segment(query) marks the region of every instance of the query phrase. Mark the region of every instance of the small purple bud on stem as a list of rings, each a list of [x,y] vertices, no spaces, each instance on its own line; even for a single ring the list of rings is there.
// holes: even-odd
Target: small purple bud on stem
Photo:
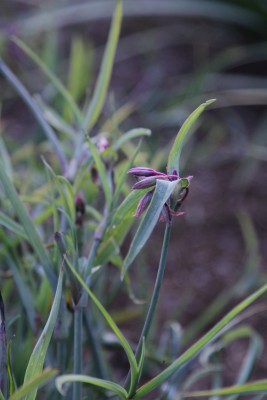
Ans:
[[[155,170],[150,168],[140,167],[134,167],[129,170],[128,173],[131,174],[135,175],[137,177],[145,177],[160,176],[164,176],[167,174],[164,174]]]
[[[147,192],[141,199],[138,204],[137,207],[136,211],[134,215],[138,217],[146,210],[152,198],[154,191],[155,190],[150,190],[152,191]]]
[[[132,189],[143,189],[151,187],[156,185],[156,181],[159,179],[163,180],[167,180],[169,179],[167,175],[162,175],[164,176],[151,176],[143,179],[139,181],[134,185],[133,185]]]

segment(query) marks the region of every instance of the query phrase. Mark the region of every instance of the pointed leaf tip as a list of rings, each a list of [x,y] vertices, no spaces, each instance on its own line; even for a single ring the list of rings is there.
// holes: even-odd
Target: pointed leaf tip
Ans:
[[[202,104],[194,111],[190,115],[183,124],[177,135],[174,143],[170,152],[168,160],[167,169],[168,174],[173,174],[175,170],[179,174],[179,164],[181,151],[186,139],[190,132],[192,127],[196,121],[208,105],[212,104],[216,99],[211,99]]]

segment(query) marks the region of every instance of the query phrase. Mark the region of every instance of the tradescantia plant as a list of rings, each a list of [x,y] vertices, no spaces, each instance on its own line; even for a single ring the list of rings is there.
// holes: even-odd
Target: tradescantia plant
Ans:
[[[144,382],[146,360],[149,356],[151,325],[155,317],[165,269],[173,219],[183,214],[181,208],[189,192],[192,176],[182,177],[180,170],[180,157],[182,149],[196,121],[213,100],[201,104],[186,120],[179,131],[169,154],[166,173],[149,168],[147,160],[139,154],[140,143],[137,147],[134,139],[150,135],[150,129],[139,128],[124,132],[117,120],[124,121],[128,112],[123,106],[99,129],[103,107],[107,94],[122,18],[122,1],[118,0],[116,6],[105,51],[91,100],[81,110],[75,98],[79,88],[73,86],[76,81],[72,78],[68,90],[43,60],[18,38],[10,38],[42,71],[61,98],[58,105],[56,97],[52,105],[34,98],[4,61],[0,59],[0,71],[28,106],[46,137],[38,148],[14,150],[12,158],[4,142],[0,137],[0,202],[1,274],[4,278],[1,284],[0,311],[0,400],[11,400],[44,398],[59,399],[66,394],[68,399],[77,400],[84,398],[101,399],[115,397],[122,399],[141,399],[155,390],[161,388],[160,397],[164,399],[228,395],[230,400],[236,399],[238,394],[263,392],[267,390],[267,381],[247,382],[261,347],[261,340],[252,328],[235,326],[242,312],[267,291],[266,284],[241,302],[202,337],[183,352],[167,359],[167,365],[148,382]],[[165,231],[155,284],[137,344],[133,345],[122,332],[109,309],[109,302],[124,287],[130,298],[134,299],[129,272],[129,268],[146,244],[159,220],[165,224]],[[246,361],[234,387],[218,387],[210,391],[191,392],[190,386],[199,376],[184,378],[191,364],[207,351],[212,355],[239,337],[250,339],[251,344]],[[112,345],[124,350],[129,366],[129,373],[120,384],[113,378],[114,363],[110,362],[103,345],[106,327],[113,332]],[[82,70],[84,50],[80,42],[74,41],[70,70]],[[121,247],[136,218],[139,225],[124,258],[121,252]],[[105,285],[110,263],[120,272]],[[129,193],[127,173],[137,180]],[[214,367],[203,372],[211,375],[218,370]],[[172,326],[172,331],[179,337],[179,330]],[[39,388],[45,384],[44,394]],[[14,319],[6,317],[13,313]]]
[[[135,211],[135,217],[145,214],[133,239],[123,265],[121,277],[124,278],[130,265],[148,240],[154,227],[159,219],[163,220],[166,225],[159,266],[154,288],[144,324],[139,341],[134,353],[121,331],[68,259],[66,261],[68,268],[77,279],[116,336],[127,356],[130,368],[125,384],[122,386],[112,381],[106,380],[93,376],[74,374],[63,375],[56,378],[56,385],[61,394],[65,395],[64,385],[71,382],[83,382],[113,393],[121,399],[142,399],[163,384],[175,374],[177,379],[177,374],[182,373],[194,361],[197,356],[235,325],[235,318],[251,304],[267,291],[267,285],[263,286],[243,301],[218,322],[214,327],[176,359],[165,369],[151,380],[138,388],[142,374],[145,360],[146,348],[151,324],[155,315],[167,259],[167,253],[173,217],[183,214],[178,210],[188,194],[189,183],[192,177],[182,178],[178,176],[180,153],[185,140],[193,124],[201,113],[212,101],[208,101],[200,106],[197,110],[193,112],[185,122],[178,134],[170,153],[167,170],[167,174],[145,167],[136,167],[129,169],[128,173],[134,175],[139,181],[133,185],[133,191],[129,196],[140,190],[142,194]],[[234,386],[211,391],[185,392],[181,394],[181,398],[226,394],[233,395],[240,393],[254,393],[267,391],[267,381],[263,380]]]

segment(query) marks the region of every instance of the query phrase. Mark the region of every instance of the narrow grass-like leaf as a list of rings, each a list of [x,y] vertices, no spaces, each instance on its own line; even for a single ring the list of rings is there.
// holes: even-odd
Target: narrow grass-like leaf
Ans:
[[[233,340],[240,338],[247,337],[250,339],[249,347],[243,362],[240,368],[237,379],[236,378],[235,387],[246,383],[248,380],[254,367],[257,360],[262,352],[263,346],[263,342],[261,338],[251,327],[247,326],[242,326],[237,328],[232,331],[228,332],[224,337],[222,341],[226,345]],[[229,397],[228,400],[237,400],[240,396],[236,394]]]
[[[36,96],[36,100],[43,113],[44,117],[53,128],[66,135],[69,139],[74,140],[76,140],[78,132],[69,124],[56,112],[54,108],[48,106],[41,98]]]
[[[37,374],[28,381],[21,386],[14,394],[9,397],[9,400],[21,400],[27,398],[28,394],[34,391],[37,391],[38,387],[39,387],[44,384],[54,376],[58,373],[58,371],[54,369],[46,369]]]
[[[10,217],[5,214],[1,212],[0,213],[0,224],[19,236],[26,240],[28,239],[28,238],[23,227],[16,222],[11,219]]]
[[[49,189],[50,194],[49,199],[51,203],[51,207],[53,216],[53,226],[54,232],[60,231],[59,230],[59,218],[58,211],[56,205],[56,200],[54,196],[53,189],[53,178],[51,170],[49,168],[48,164],[45,163],[46,171],[46,177],[49,185],[50,191]]]
[[[0,133],[0,157],[2,160],[2,162],[5,167],[7,174],[8,175],[10,179],[12,179],[13,171],[12,165],[8,151],[5,145],[4,141],[1,136],[1,131]]]
[[[31,327],[32,331],[34,331],[35,323],[35,318],[36,316],[34,308],[34,301],[32,296],[32,292],[29,289],[25,284],[23,279],[18,270],[17,266],[13,260],[9,258],[8,261],[8,265],[12,273],[14,281],[16,285],[17,289],[20,299],[21,303],[22,303],[26,313],[30,327]]]
[[[67,179],[61,176],[56,175],[51,166],[47,163],[45,159],[43,157],[43,161],[54,183],[61,198],[61,201],[64,207],[64,209],[62,212],[66,215],[69,222],[70,228],[71,226],[73,236],[75,236],[74,231],[75,212],[74,197],[73,191],[71,186]],[[64,188],[61,186],[64,185]]]
[[[68,374],[70,375],[64,375],[57,378],[56,379],[56,384],[57,388],[62,395],[65,395],[65,391],[63,390],[63,386],[65,383],[72,382],[80,382],[90,384],[106,390],[108,390],[114,393],[119,396],[121,400],[126,400],[127,398],[127,393],[125,389],[121,386],[117,384],[110,381],[100,379],[89,376],[83,375]]]
[[[129,131],[124,134],[115,142],[113,146],[112,146],[114,150],[118,151],[125,142],[138,137],[145,136],[150,136],[151,134],[151,130],[143,128],[137,128]]]
[[[43,130],[50,142],[53,147],[58,159],[63,174],[66,170],[67,164],[67,160],[56,135],[52,128],[48,124],[44,118],[40,109],[30,94],[24,86],[9,68],[3,61],[0,57],[0,71],[5,77],[28,106],[40,126]]]
[[[74,314],[74,327],[73,350],[73,375],[77,375],[82,373],[83,365],[83,314],[84,312],[83,307],[76,307]],[[82,387],[81,382],[77,381],[73,384],[72,391],[72,399],[78,400],[82,400]]]
[[[4,397],[2,392],[0,388],[0,400],[6,400]]]
[[[154,378],[137,390],[136,394],[133,397],[133,399],[140,399],[152,391],[159,386],[164,382],[175,372],[187,362],[192,359],[206,346],[219,335],[222,330],[237,316],[251,304],[267,291],[267,285],[265,285],[248,297],[243,301],[239,304],[232,310],[223,318],[206,334],[187,350],[177,359],[173,363]]]
[[[122,17],[122,0],[117,0],[116,9],[114,14],[110,31],[104,55],[102,61],[99,75],[97,79],[96,85],[93,96],[88,108],[84,119],[83,128],[85,131],[92,128],[96,122],[101,112],[106,96],[111,75],[113,66],[116,49],[119,37]]]
[[[38,374],[42,371],[47,351],[52,335],[56,322],[60,305],[62,292],[63,273],[63,269],[64,268],[60,267],[59,276],[56,293],[50,313],[49,317],[45,326],[33,351],[30,358],[25,374],[24,380],[24,384],[26,384]],[[36,398],[37,390],[38,389],[34,389],[28,393],[25,400],[33,400]]]
[[[60,183],[64,186],[65,190],[65,195],[64,197],[65,201],[64,200],[66,210],[68,213],[72,221],[75,221],[75,212],[74,195],[72,187],[68,180],[64,177],[62,176],[58,176],[57,178]]]
[[[142,340],[141,350],[140,355],[140,359],[138,364],[139,374],[139,380],[140,378],[142,373],[145,357],[145,337],[143,337]]]
[[[179,163],[181,151],[185,141],[193,125],[198,118],[208,105],[213,103],[216,100],[209,100],[202,104],[186,119],[178,133],[168,158],[167,170],[169,174],[173,174],[175,170],[179,176]]]
[[[0,159],[0,180],[9,199],[13,207],[15,212],[24,228],[27,238],[32,246],[43,266],[46,274],[53,289],[55,289],[56,283],[56,279],[52,269],[48,254],[35,228],[35,227],[19,197],[13,184],[8,177]]]
[[[213,396],[224,396],[238,394],[243,394],[243,395],[255,393],[260,392],[267,392],[267,379],[263,380],[262,380],[250,382],[242,385],[232,386],[214,390],[198,391],[190,392],[185,394],[183,398],[189,398],[193,397],[194,398]]]
[[[72,96],[68,90],[64,86],[59,79],[43,61],[36,53],[32,51],[30,47],[25,44],[22,40],[17,37],[13,37],[12,39],[20,49],[21,49],[31,58],[33,62],[37,64],[38,66],[49,79],[68,104],[74,115],[79,125],[81,125],[83,117],[74,100]]]
[[[218,364],[212,365],[212,364],[208,366],[197,370],[192,372],[189,376],[189,377],[185,379],[182,386],[183,387],[178,390],[181,394],[181,399],[183,399],[183,394],[188,392],[191,386],[196,385],[197,382],[202,379],[208,376],[210,376],[214,373],[221,373],[222,371],[222,366]],[[171,385],[168,385],[169,392],[173,393],[177,391],[178,386],[180,382],[175,379],[175,374],[172,378],[171,383]],[[168,400],[171,400],[171,397],[168,397]]]
[[[7,363],[8,381],[8,399],[15,391],[16,385],[12,367],[11,354],[11,347],[12,343],[11,339],[8,343],[7,352]]]
[[[85,290],[90,298],[104,318],[106,322],[114,332],[121,344],[128,358],[131,369],[131,388],[135,386],[137,382],[138,376],[138,366],[133,352],[128,342],[112,318],[92,292],[71,264],[67,257],[65,257],[68,266],[81,285]]]
[[[71,45],[71,49],[69,65],[68,78],[68,86],[69,90],[75,101],[79,101],[84,94],[86,88],[91,79],[93,59],[94,51],[90,42],[88,44],[88,39],[86,39],[86,46],[81,36],[74,36]]]
[[[108,176],[105,166],[102,160],[96,147],[90,138],[86,134],[86,141],[87,141],[91,151],[93,158],[95,162],[96,166],[98,172],[102,183],[105,196],[106,200],[107,208],[109,209],[111,205],[112,199],[112,195],[111,188],[109,183]]]
[[[119,253],[119,246],[122,242],[128,232],[134,221],[134,212],[137,206],[138,202],[141,198],[146,192],[146,190],[139,190],[137,191],[132,191],[117,209],[111,221],[110,226],[107,230],[103,240],[99,247],[97,256],[95,260],[95,265],[104,264],[108,261],[111,256]]]
[[[163,207],[165,203],[168,199],[174,190],[178,183],[177,180],[172,182],[168,181],[158,180],[156,186],[151,202],[143,219],[136,233],[132,242],[128,253],[125,259],[124,266],[122,273],[122,278],[129,267],[139,253],[142,249],[149,238],[155,226],[158,221]]]

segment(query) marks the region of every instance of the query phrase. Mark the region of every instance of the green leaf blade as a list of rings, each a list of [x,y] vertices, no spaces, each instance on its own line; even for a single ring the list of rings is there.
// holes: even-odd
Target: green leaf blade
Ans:
[[[15,44],[37,65],[48,78],[52,83],[57,90],[62,96],[68,104],[73,113],[79,125],[81,125],[82,121],[82,115],[69,91],[66,89],[59,79],[51,70],[42,60],[37,54],[32,51],[30,47],[25,44],[22,40],[14,36],[12,39]]]
[[[39,339],[31,355],[25,374],[24,380],[24,384],[26,384],[38,374],[42,371],[47,351],[52,335],[56,322],[60,305],[62,293],[63,273],[63,267],[60,268],[58,283],[56,292],[50,314],[45,326]],[[35,400],[37,392],[37,389],[33,389],[26,397],[25,400]]]
[[[122,18],[122,1],[118,0],[116,6],[115,12],[113,17],[109,35],[105,51],[101,65],[99,74],[93,96],[86,113],[83,125],[83,130],[91,129],[95,124],[101,112],[106,96],[111,75],[114,61],[115,54],[119,37]]]
[[[165,203],[168,199],[174,190],[178,182],[177,180],[172,182],[168,181],[159,180],[157,180],[155,191],[152,198],[151,202],[143,219],[136,233],[132,242],[128,253],[125,259],[124,266],[122,273],[122,279],[131,264],[142,249],[149,238],[155,226],[158,221],[163,207]]]
[[[188,136],[193,125],[208,105],[212,104],[216,100],[212,99],[207,101],[199,106],[195,111],[193,111],[183,124],[177,135],[169,155],[167,167],[168,174],[172,174],[176,171],[179,177],[179,164],[181,151],[187,137]]]
[[[51,267],[51,263],[47,252],[37,232],[35,227],[24,206],[13,184],[6,173],[1,161],[0,159],[0,181],[19,219],[22,225],[27,236],[27,240],[29,241],[37,255],[44,268],[46,274],[53,289],[55,289],[56,283],[56,279]],[[13,223],[13,228],[18,228],[14,225]]]
[[[136,385],[138,378],[138,365],[131,347],[121,331],[112,318],[100,302],[86,284],[71,264],[67,257],[65,257],[66,262],[71,271],[85,290],[94,304],[102,315],[106,322],[113,331],[117,337],[121,344],[127,356],[130,365],[131,371],[131,389]]]
[[[129,131],[124,134],[115,142],[113,146],[112,146],[114,150],[118,151],[124,143],[132,139],[144,136],[150,136],[151,134],[151,130],[143,128],[136,128]]]
[[[239,394],[250,394],[262,392],[267,392],[267,379],[263,380],[255,381],[240,385],[232,386],[214,390],[201,391],[197,391],[186,393],[183,397],[188,398],[194,397],[193,398],[213,396],[223,396]]]
[[[71,374],[67,375],[63,375],[57,378],[56,380],[56,384],[57,388],[62,395],[64,395],[65,391],[63,390],[63,386],[65,383],[72,382],[80,382],[90,384],[106,390],[108,390],[114,393],[119,396],[121,400],[126,400],[127,398],[127,393],[125,389],[121,386],[113,382],[85,375],[80,375]]]
[[[12,232],[26,240],[27,240],[27,235],[26,235],[24,230],[23,227],[16,222],[11,219],[10,217],[5,214],[1,212],[0,213],[0,225],[1,225],[8,229]]]
[[[137,391],[133,399],[140,399],[155,389],[168,379],[171,375],[187,362],[192,359],[219,334],[231,321],[256,300],[267,291],[267,284],[259,289],[240,303],[234,308],[223,318],[208,332],[200,339],[188,349],[167,368],[154,378],[137,390]]]
[[[54,376],[58,373],[58,371],[54,369],[46,369],[40,373],[37,374],[31,379],[25,383],[14,393],[9,397],[9,400],[24,400],[27,395],[31,392],[33,391],[37,391],[37,388],[44,384]]]
[[[27,106],[28,106],[39,125],[40,126],[50,142],[57,156],[63,174],[66,170],[67,164],[67,160],[64,153],[60,142],[57,136],[52,128],[45,119],[41,110],[33,98],[22,83],[4,62],[0,57],[0,71],[5,77],[11,85],[20,96]]]

